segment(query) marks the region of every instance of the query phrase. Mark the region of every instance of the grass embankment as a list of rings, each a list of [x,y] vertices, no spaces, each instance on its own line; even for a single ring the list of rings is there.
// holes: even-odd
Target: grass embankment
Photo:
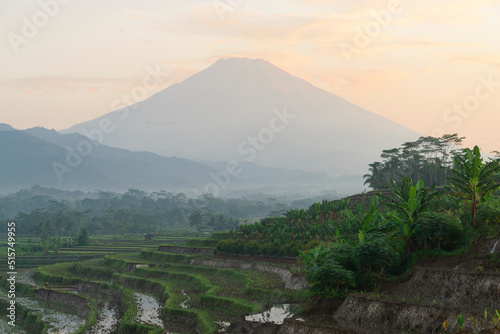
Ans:
[[[66,263],[62,263],[40,267],[35,270],[33,274],[33,278],[38,284],[43,284],[47,282],[53,287],[71,286],[88,280],[78,276],[70,272],[70,268],[75,264],[71,262]]]
[[[173,253],[169,253],[152,251],[148,251],[142,250],[139,255],[142,260],[149,260],[158,263],[162,264],[169,263],[186,263],[190,260],[194,258],[194,256],[190,255]]]
[[[33,334],[43,334],[47,333],[48,328],[48,324],[42,321],[40,314],[36,314],[25,307],[19,304],[15,304],[15,317],[16,315],[15,325],[20,327],[28,333]],[[3,318],[8,319],[7,321],[11,321],[6,317],[10,314],[10,310],[6,309],[11,305],[6,301],[0,299],[0,315]]]
[[[42,334],[47,333],[48,328],[48,324],[42,321],[40,314],[35,314],[39,311],[32,311],[21,305],[16,304],[16,325],[18,325],[29,333]],[[89,312],[85,324],[72,334],[82,334],[96,323],[98,316],[98,311],[93,300],[83,295],[78,297],[86,299],[86,303],[89,309]],[[35,297],[39,289],[27,284],[16,282],[16,297]],[[7,291],[10,283],[3,276],[0,282],[0,289]],[[0,311],[0,315],[7,316],[7,311],[8,304],[7,306]],[[65,273],[67,272],[61,270],[61,266],[53,271],[56,271]],[[45,272],[44,275],[50,275],[50,267],[49,272]],[[7,303],[0,299],[0,304]],[[55,303],[51,305],[54,307]],[[62,276],[57,276],[58,278]]]
[[[190,247],[212,248],[216,248],[218,241],[217,239],[207,238],[189,238],[187,241],[185,246]]]
[[[242,270],[196,266],[187,264],[195,256],[143,250],[139,253],[127,253],[110,255],[103,258],[83,262],[41,267],[36,272],[37,279],[48,281],[54,284],[66,285],[92,280],[110,281],[121,290],[121,310],[123,315],[119,332],[145,333],[158,330],[153,327],[134,323],[137,313],[137,306],[133,298],[132,290],[155,295],[163,305],[161,317],[169,327],[167,330],[181,331],[187,328],[196,328],[198,333],[217,333],[217,327],[213,321],[233,321],[242,314],[247,314],[257,312],[272,304],[284,302],[297,302],[305,300],[308,296],[308,291],[291,292],[284,289],[284,284],[280,278],[271,274]],[[151,266],[134,268],[130,264],[147,264]],[[186,294],[190,297],[185,310],[180,305],[187,300]],[[125,268],[133,271],[124,272]]]
[[[63,262],[70,262],[83,261],[95,258],[103,257],[110,254],[139,252],[144,249],[155,250],[162,244],[169,244],[173,246],[184,245],[191,235],[177,237],[175,236],[168,236],[155,237],[151,240],[145,240],[144,236],[118,237],[114,236],[110,237],[105,237],[91,238],[89,246],[83,246],[71,245],[71,239],[66,237],[57,240],[62,246],[46,248],[41,238],[17,238],[15,247],[16,251],[16,268],[20,270],[34,268],[41,266],[55,264]],[[7,254],[7,239],[0,241],[0,254]],[[0,265],[0,270],[7,271],[6,262]]]

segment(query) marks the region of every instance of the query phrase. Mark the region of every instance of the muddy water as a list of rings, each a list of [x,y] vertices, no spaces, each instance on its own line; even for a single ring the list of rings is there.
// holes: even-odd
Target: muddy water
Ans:
[[[26,297],[16,297],[16,303],[25,307],[30,310],[34,311],[33,313],[42,315],[41,320],[49,324],[50,328],[48,332],[50,334],[70,334],[85,324],[86,320],[82,318],[72,314],[65,313],[49,308],[48,305],[35,299]],[[0,291],[0,298],[8,301],[6,294],[2,291]],[[7,332],[0,332],[3,333],[10,333],[9,331]]]
[[[245,321],[266,323],[283,324],[284,319],[289,318],[293,316],[295,312],[293,305],[289,304],[282,304],[274,306],[269,310],[259,314],[250,315],[245,317]]]
[[[25,297],[17,297],[16,300],[17,303],[41,315],[41,320],[49,324],[50,328],[48,333],[53,334],[69,334],[77,330],[85,324],[86,320],[78,316],[71,314],[60,312],[47,307],[44,303],[38,301],[31,298]]]
[[[104,306],[99,310],[99,318],[96,324],[86,331],[86,334],[109,334],[114,332],[118,327],[120,323],[119,316],[118,307],[115,305],[111,305],[110,303],[106,302]]]
[[[9,325],[8,324],[4,319],[0,319],[0,333],[19,334],[27,334],[27,332],[23,330],[18,327],[14,327]]]
[[[231,324],[228,322],[218,321],[213,322],[217,325],[218,329],[218,333],[225,333],[230,326]]]
[[[37,287],[37,286],[33,278],[32,277],[34,270],[35,269],[31,269],[19,273],[17,277],[17,282],[21,283],[26,284]]]
[[[146,295],[140,293],[134,292],[134,298],[137,304],[138,309],[137,314],[136,322],[140,322],[145,324],[163,328],[163,321],[159,318],[162,310],[162,305],[153,297]]]
[[[182,308],[187,309],[188,307],[187,302],[191,300],[191,298],[186,294],[184,290],[181,291],[184,296],[188,298],[182,303],[180,305]]]

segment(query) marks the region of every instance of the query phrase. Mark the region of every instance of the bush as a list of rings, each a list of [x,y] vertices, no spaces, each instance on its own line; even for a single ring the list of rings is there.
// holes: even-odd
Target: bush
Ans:
[[[358,269],[366,271],[375,271],[383,273],[386,268],[399,264],[399,254],[394,249],[391,243],[386,239],[378,238],[362,243],[358,243],[354,248],[354,258]]]
[[[355,274],[356,290],[363,291],[370,291],[374,290],[377,286],[378,285],[378,281],[376,276],[375,273],[371,272],[357,271]]]
[[[353,247],[350,243],[336,243],[331,249],[331,256],[344,267],[352,271],[356,271],[357,267],[356,262],[354,258]]]
[[[315,292],[321,294],[326,297],[333,297],[337,295],[342,296],[346,294],[350,286],[355,286],[356,282],[354,273],[351,271],[346,269],[333,259],[327,259],[327,260],[315,266],[308,268],[306,276],[308,282],[313,283],[313,285],[311,289],[313,293]]]
[[[496,198],[493,198],[489,200],[478,204],[477,219],[481,225],[485,225],[500,224],[500,199]]]
[[[229,253],[230,253],[233,251],[234,245],[234,240],[226,239],[228,240],[222,240],[218,241],[216,248],[218,252]]]
[[[244,247],[245,253],[246,254],[252,255],[256,255],[260,253],[260,249],[259,244],[255,241],[250,241],[246,243]]]
[[[308,250],[318,246],[321,244],[319,240],[313,239],[315,240],[312,240],[307,243],[303,246],[303,250]]]
[[[331,248],[325,248],[323,244],[305,252],[299,252],[300,255],[305,267],[305,275],[307,280],[312,286],[311,291],[324,297],[344,296],[347,292],[349,288],[355,286],[356,282],[354,273],[351,271],[344,268],[339,262],[334,259],[335,255]]]
[[[243,240],[242,239],[238,239],[234,242],[233,246],[232,253],[237,254],[244,254],[245,248],[245,244]]]
[[[273,241],[273,242],[264,243],[261,247],[261,254],[265,255],[274,256],[279,256],[281,252],[281,246],[277,241]]]
[[[446,250],[453,250],[462,244],[463,229],[460,221],[450,216],[437,213],[429,213],[422,216],[418,224],[415,225],[414,234],[415,240],[417,241],[419,248],[427,249],[442,248]]]

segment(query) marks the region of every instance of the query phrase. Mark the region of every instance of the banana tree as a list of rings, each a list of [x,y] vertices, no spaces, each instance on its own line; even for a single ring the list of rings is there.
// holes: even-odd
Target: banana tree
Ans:
[[[478,145],[471,150],[467,148],[463,151],[464,155],[456,155],[454,168],[450,171],[452,175],[448,179],[451,184],[451,193],[456,196],[465,200],[470,203],[471,213],[471,223],[475,228],[479,227],[476,217],[477,207],[478,203],[487,199],[490,193],[500,186],[498,174],[500,170],[499,160],[495,160],[486,162],[483,161]]]
[[[401,186],[399,188],[393,179],[389,185],[391,196],[382,196],[386,200],[385,207],[391,211],[390,217],[399,224],[402,236],[408,240],[407,249],[410,253],[416,246],[416,241],[414,237],[415,232],[415,228],[420,221],[424,213],[435,211],[438,204],[436,200],[438,196],[442,194],[442,191],[435,191],[435,184],[428,188],[425,187],[423,180],[418,180],[414,186],[412,179],[403,177]]]

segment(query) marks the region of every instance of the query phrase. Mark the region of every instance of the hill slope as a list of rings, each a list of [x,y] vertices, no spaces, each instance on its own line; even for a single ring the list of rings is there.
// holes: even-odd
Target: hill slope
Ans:
[[[98,189],[122,192],[132,188],[150,191],[165,190],[173,192],[184,192],[189,195],[201,195],[214,187],[204,188],[208,184],[215,184],[218,174],[225,171],[226,163],[209,163],[205,164],[175,157],[167,158],[150,152],[136,152],[102,145],[79,134],[61,134],[54,130],[49,130],[39,127],[22,131],[18,131],[6,125],[4,131],[0,130],[0,156],[3,157],[0,163],[0,192],[9,192],[37,185],[62,189],[91,191]],[[247,163],[239,166],[247,172],[232,176],[227,185],[217,188],[220,194],[240,196],[243,191],[264,191],[269,194],[287,191],[292,188],[298,194],[301,189],[327,187],[335,188],[344,191],[353,183],[362,184],[356,179],[346,179],[343,184],[337,179],[329,179],[323,174],[291,170],[264,168],[251,163]],[[220,176],[220,182],[225,182],[224,176]]]
[[[197,183],[208,182],[208,174],[212,169],[204,165],[178,158],[168,158],[145,152],[132,152],[93,143],[91,154],[86,155],[76,154],[79,143],[90,143],[87,138],[77,134],[65,135],[41,128],[37,128],[24,131],[0,131],[0,156],[4,157],[4,163],[0,163],[0,186],[3,191],[13,191],[23,188],[30,187],[35,184],[63,189],[93,190],[97,189],[123,191],[129,188],[150,189],[166,189],[179,190],[194,187]]]

